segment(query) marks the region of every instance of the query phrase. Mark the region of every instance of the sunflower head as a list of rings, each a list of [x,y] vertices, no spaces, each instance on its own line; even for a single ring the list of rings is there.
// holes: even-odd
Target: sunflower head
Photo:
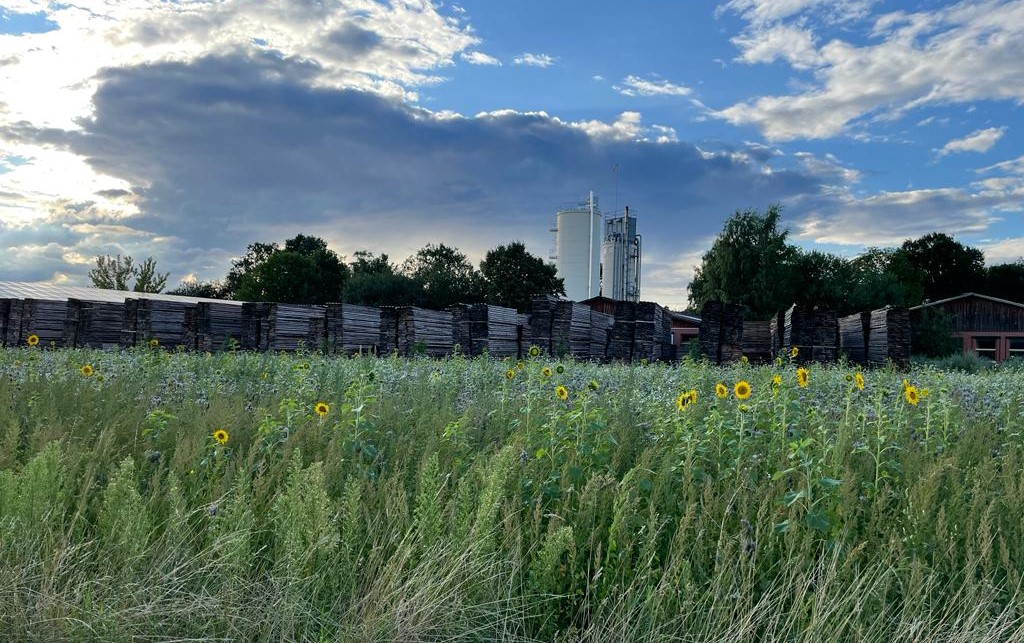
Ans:
[[[809,370],[805,368],[798,368],[796,374],[797,382],[799,386],[803,388],[807,386],[809,381]]]
[[[677,398],[676,403],[677,409],[681,411],[689,405],[697,401],[697,392],[694,388],[690,390],[682,392]]]
[[[540,354],[540,348],[535,345],[531,345],[528,352],[530,357],[537,358]]]
[[[857,372],[854,376],[854,381],[855,385],[858,390],[863,390],[865,385],[864,375],[860,372]]]
[[[743,364],[747,364],[749,363],[749,359],[746,355],[742,355],[740,359],[740,362]]]
[[[80,373],[86,377],[91,377],[94,373],[93,367],[89,364],[84,364],[80,369]]]
[[[555,392],[556,396],[561,400],[567,400],[568,396],[568,389],[564,386],[560,385],[556,387]]]
[[[794,359],[799,355],[799,351],[798,347],[794,345],[791,349],[789,353],[789,358]]]
[[[772,376],[771,383],[773,387],[780,387],[782,384],[782,378],[780,374],[776,374]]]
[[[912,385],[909,385],[904,388],[904,397],[907,403],[913,406],[916,406],[920,400],[920,393],[917,387]]]
[[[510,380],[514,379],[515,375],[516,375],[516,371],[512,369],[508,369],[505,374],[506,379]]]
[[[222,445],[226,444],[229,439],[229,435],[227,431],[223,429],[218,429],[213,432],[212,436],[215,441]]]
[[[148,343],[151,348],[158,348],[159,346],[159,340],[156,338],[151,338]]]
[[[782,358],[781,357],[777,357],[775,361],[776,365],[778,366],[782,366],[783,362]]]
[[[920,396],[922,399],[927,398],[930,394],[930,389],[926,388],[922,388],[921,390],[920,388]]]
[[[40,339],[38,335],[33,333],[29,335],[26,339],[27,345],[31,347],[36,347],[39,343]]]
[[[564,373],[564,367],[562,364],[558,364],[555,369],[556,373],[560,374]]]
[[[724,383],[720,382],[716,384],[715,391],[717,398],[723,398],[727,397],[729,393],[728,389]]]
[[[314,407],[314,412],[321,417],[325,417],[329,413],[330,409],[329,405],[326,403],[321,401],[316,403]]]
[[[552,371],[550,367],[544,367],[542,370],[542,375],[545,377],[549,377],[552,375]]]
[[[745,400],[749,398],[751,394],[751,386],[747,381],[741,380],[734,385],[734,393],[737,398],[741,400]]]

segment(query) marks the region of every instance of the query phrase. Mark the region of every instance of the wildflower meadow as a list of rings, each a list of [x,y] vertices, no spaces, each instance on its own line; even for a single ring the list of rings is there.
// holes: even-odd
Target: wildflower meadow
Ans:
[[[122,353],[25,347],[0,351],[0,639],[14,641],[784,641],[1024,641],[1024,370],[1012,366],[972,375],[919,367],[909,372],[791,364],[787,356],[770,365],[598,365],[531,356],[520,361],[454,357],[443,360],[239,353],[185,354],[149,347]]]

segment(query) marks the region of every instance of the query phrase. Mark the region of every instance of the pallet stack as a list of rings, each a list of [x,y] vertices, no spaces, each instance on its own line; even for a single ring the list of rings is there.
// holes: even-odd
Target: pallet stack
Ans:
[[[872,366],[884,366],[889,359],[901,368],[909,367],[910,357],[911,333],[909,312],[906,308],[886,307],[871,312],[870,328],[868,340],[868,363]]]
[[[325,338],[328,352],[344,354],[376,353],[380,352],[381,332],[381,312],[379,308],[348,304],[335,303],[327,305],[325,317]]]
[[[646,360],[652,363],[658,361],[668,360],[671,346],[671,318],[667,310],[654,302],[638,302],[635,306],[635,314],[633,328],[633,344],[632,353],[633,359]]]
[[[532,345],[536,345],[543,354],[553,354],[553,331],[555,312],[559,301],[557,297],[546,295],[537,297],[532,300],[529,315],[530,334],[532,338]]]
[[[635,329],[637,316],[637,303],[628,301],[615,301],[614,322],[609,335],[607,358],[612,361],[629,362],[633,360],[634,350]]]
[[[121,341],[121,346],[145,345],[154,340],[163,348],[175,349],[179,347],[194,349],[195,327],[197,316],[197,305],[185,302],[147,299],[126,299],[125,304],[125,320]]]
[[[72,299],[67,299],[66,308],[64,336],[65,346],[71,347],[108,349],[120,347],[125,320],[125,302],[106,302]]]
[[[517,357],[521,359],[528,357],[530,347],[534,345],[534,339],[529,315],[524,313],[517,313],[518,350]]]
[[[784,343],[785,311],[778,311],[769,321],[769,329],[771,353],[772,357],[781,355],[788,350]]]
[[[770,362],[776,353],[772,345],[772,336],[770,330],[770,321],[749,320],[743,322],[742,348],[743,354],[750,362],[760,364]]]
[[[455,331],[455,340],[463,353],[473,356],[488,354],[495,357],[516,357],[519,353],[519,314],[513,309],[486,304],[456,305],[450,309],[453,316]]]
[[[863,312],[838,319],[839,331],[839,343],[840,351],[844,353],[850,362],[861,365],[867,365],[868,346],[870,335],[872,312]]]
[[[5,346],[7,341],[7,330],[10,311],[13,299],[0,299],[0,346]]]
[[[743,356],[743,347],[744,315],[742,306],[734,304],[727,304],[715,301],[706,302],[701,314],[701,323],[699,331],[699,341],[702,353],[711,361],[717,364],[728,362],[737,361]]]
[[[248,303],[242,305],[242,347],[246,349],[265,351],[321,350],[325,337],[325,307],[312,305]]]
[[[608,359],[608,353],[610,342],[612,329],[615,323],[615,319],[614,315],[599,312],[595,310],[590,310],[591,324],[590,359],[600,361],[604,361]]]
[[[67,314],[67,301],[59,300],[24,299],[20,300],[11,300],[8,310],[5,342],[7,346],[20,347],[26,346],[27,337],[34,334],[39,337],[39,346],[48,347],[52,345],[58,347],[66,346],[65,335],[65,321]]]
[[[586,305],[571,301],[559,301],[555,308],[551,334],[552,354],[558,356],[570,355],[576,359],[587,360],[590,356],[591,332],[591,309]]]
[[[437,311],[410,306],[383,308],[381,314],[381,350],[396,350],[400,356],[409,356],[422,354],[434,357],[443,357],[451,354],[455,343],[454,319],[451,311]]]
[[[790,351],[794,346],[799,350],[795,362],[806,363],[811,361],[826,362],[834,362],[837,357],[838,320],[835,311],[831,309],[794,304],[785,313],[782,351]]]
[[[195,328],[195,338],[188,341],[199,350],[214,352],[220,351],[234,344],[240,346],[242,339],[242,305],[234,303],[201,302],[197,306]]]

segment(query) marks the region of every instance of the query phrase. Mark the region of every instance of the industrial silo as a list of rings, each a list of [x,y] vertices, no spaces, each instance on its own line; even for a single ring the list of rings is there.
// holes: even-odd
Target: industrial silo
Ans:
[[[602,238],[603,218],[597,206],[597,199],[591,191],[588,199],[570,208],[559,210],[556,215],[556,264],[558,277],[563,278],[567,299],[581,301],[600,294],[600,258]]]
[[[606,221],[601,250],[601,260],[603,271],[601,283],[601,296],[616,300],[639,301],[640,289],[641,237],[636,233],[637,228],[635,216],[630,216],[629,208],[625,207],[625,216],[612,218]]]

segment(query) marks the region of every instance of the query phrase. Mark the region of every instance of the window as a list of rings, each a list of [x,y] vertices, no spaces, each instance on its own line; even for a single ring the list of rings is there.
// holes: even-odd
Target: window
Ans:
[[[995,360],[996,360],[996,348],[998,337],[974,337],[974,351],[980,356]]]
[[[1024,337],[1014,337],[1008,339],[1009,344],[1008,357],[1013,359],[1013,357],[1024,358]]]

